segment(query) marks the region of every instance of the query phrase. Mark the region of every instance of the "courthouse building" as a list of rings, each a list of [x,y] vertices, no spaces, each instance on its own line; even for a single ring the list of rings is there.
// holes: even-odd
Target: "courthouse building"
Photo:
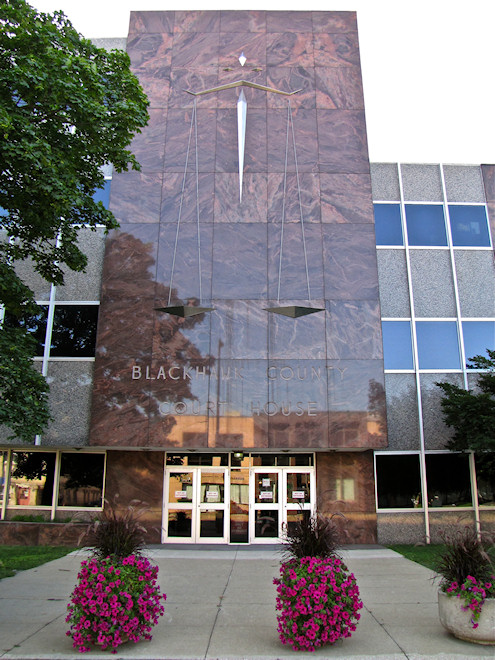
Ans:
[[[128,40],[101,40],[97,45],[127,48],[135,72],[150,100],[150,122],[131,145],[143,169],[114,176],[102,194],[121,226],[109,235],[82,229],[79,240],[89,260],[86,274],[66,273],[65,286],[53,287],[31,274],[27,262],[18,266],[44,311],[33,330],[38,340],[37,366],[48,378],[53,419],[46,433],[29,446],[1,435],[1,517],[8,522],[27,515],[54,521],[91,516],[118,493],[122,506],[135,499],[147,502],[150,541],[166,543],[274,543],[286,527],[313,509],[344,514],[347,543],[438,540],[438,531],[449,522],[469,521],[486,529],[495,527],[495,476],[478,469],[477,456],[446,451],[450,432],[441,419],[439,380],[474,387],[477,374],[466,366],[469,357],[495,348],[495,270],[492,238],[495,225],[495,165],[369,163],[356,16],[353,12],[190,11],[132,12]],[[1,524],[1,539],[21,538],[22,525]]]

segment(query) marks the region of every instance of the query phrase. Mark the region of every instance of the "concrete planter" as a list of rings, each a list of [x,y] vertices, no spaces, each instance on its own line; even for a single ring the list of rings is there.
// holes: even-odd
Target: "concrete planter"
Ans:
[[[495,598],[487,599],[483,605],[477,628],[473,629],[471,621],[471,610],[463,611],[461,608],[462,602],[459,598],[446,596],[445,592],[438,590],[438,601],[440,621],[447,630],[459,639],[479,644],[490,645],[495,645]]]

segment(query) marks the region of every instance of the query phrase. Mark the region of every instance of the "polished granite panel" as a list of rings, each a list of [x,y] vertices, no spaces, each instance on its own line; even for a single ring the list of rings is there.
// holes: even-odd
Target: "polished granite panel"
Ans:
[[[312,32],[297,32],[292,31],[288,32],[267,33],[267,66],[295,66],[310,67],[314,66],[313,43],[313,36]]]
[[[280,223],[273,223],[268,226],[268,294],[271,299],[302,299],[307,306],[309,300],[322,299],[324,295],[323,287],[322,233],[320,224],[303,225],[292,223],[284,226]]]
[[[358,36],[357,32],[347,32],[345,33],[335,33],[331,34],[317,33],[314,38],[314,49],[315,67],[324,67],[359,66],[360,62],[359,53]]]
[[[217,69],[212,67],[190,69],[186,68],[172,68],[170,75],[170,92],[168,100],[168,108],[184,108],[192,106],[195,98],[199,108],[216,108],[218,100],[218,95],[216,92],[197,97],[187,92],[194,92],[196,93],[213,88],[220,84]]]
[[[217,114],[216,139],[216,159],[215,172],[237,173],[239,166],[237,136],[237,111],[235,106],[231,109],[218,109]],[[259,108],[252,108],[248,113],[246,125],[246,134],[244,164],[244,172],[265,172],[267,168],[267,119],[266,110]]]
[[[364,112],[345,110],[335,110],[317,109],[317,124],[319,144],[319,162],[320,172],[341,173],[369,173],[369,165]]]
[[[383,359],[382,338],[380,320],[380,308],[377,300],[357,300],[353,301],[327,301],[327,359],[341,359],[345,360],[362,359]]]
[[[211,322],[211,353],[215,359],[268,359],[268,331],[269,315],[264,309],[259,300],[213,300],[212,305],[216,309],[210,314]]]
[[[225,299],[265,299],[267,294],[267,225],[259,223],[221,224],[214,224],[213,262],[212,275],[212,298]]]
[[[218,73],[218,85],[227,85],[240,80],[243,80],[263,86],[267,86],[267,80],[266,67],[252,67],[248,63],[242,68],[236,56],[228,67],[220,67]],[[243,87],[248,109],[248,117],[252,108],[257,108],[266,109],[268,99],[272,94],[265,91],[249,87]],[[229,109],[236,111],[240,88],[223,89],[216,94],[217,98],[217,107]]]
[[[278,32],[282,30],[287,30],[295,32],[311,32],[313,28],[312,23],[312,12],[306,11],[297,11],[286,10],[282,11],[266,11],[266,29],[268,33],[273,32]]]
[[[187,160],[189,172],[196,172],[196,158],[199,172],[214,172],[215,154],[216,110],[198,107],[196,115],[196,121],[194,121],[192,109],[185,110],[177,109],[169,109],[167,117],[167,125],[165,146],[164,172],[177,172],[184,173]],[[197,153],[195,137],[197,133]]]
[[[374,225],[326,224],[323,231],[323,251],[325,266],[325,295],[327,299],[350,300],[378,300],[378,286]]]
[[[312,14],[313,29],[315,33],[320,32],[325,33],[344,32],[355,31],[357,28],[357,18],[355,12],[347,11],[314,11]]]
[[[239,63],[238,59],[242,51],[246,59],[245,67],[266,67],[266,34],[261,32],[256,33],[248,32],[229,32],[220,34],[219,59],[218,63],[220,68],[227,67],[239,67]]]
[[[266,32],[266,15],[265,11],[258,10],[250,11],[245,11],[221,10],[220,32]]]
[[[269,177],[266,173],[244,173],[242,191],[242,203],[239,196],[239,173],[215,173],[214,206],[214,222],[218,223],[253,222],[267,223],[267,204],[272,195],[268,193]]]
[[[155,282],[158,230],[158,225],[136,225],[123,226],[109,236],[107,240],[105,262],[102,285],[102,293],[99,317],[96,354],[97,358],[102,357],[127,364],[128,359],[149,356],[151,351],[153,326],[153,305],[156,286]]]
[[[172,301],[184,301],[196,299],[196,304],[201,301],[203,297],[209,298],[211,289],[211,264],[213,224],[200,224],[198,236],[198,225],[192,222],[178,223],[169,223],[162,222],[160,228],[157,272],[157,280],[165,289],[162,294],[156,294],[164,304],[167,300],[170,286],[172,290]],[[178,302],[173,304],[182,304]]]
[[[112,182],[110,204],[110,208],[119,224],[134,223],[155,223],[159,222],[160,209],[162,174],[157,172],[146,173],[132,171],[114,175]],[[136,195],[136,190],[139,190],[139,195]]]
[[[189,11],[175,11],[175,19],[174,28],[175,32],[218,32],[220,28],[220,11],[213,11],[197,11],[193,12]]]
[[[373,223],[373,208],[371,194],[371,187],[369,174],[337,174],[321,173],[320,177],[321,215],[322,222],[335,223]]]
[[[339,66],[337,67],[317,67],[315,79],[316,91],[316,104],[318,108],[333,109],[364,110],[364,99],[361,81],[361,72],[359,67],[355,66]]]
[[[268,222],[280,223],[284,217],[284,223],[300,223],[302,218],[304,222],[319,223],[321,219],[320,204],[320,175],[309,172],[294,173],[290,172],[286,175],[282,173],[269,173],[268,178]]]
[[[350,543],[357,544],[376,543],[376,517],[374,497],[374,487],[373,456],[372,452],[358,453],[340,453],[322,454],[318,455],[317,470],[318,498],[320,510],[327,514],[338,514],[333,519],[342,529],[341,543]]]
[[[129,35],[142,33],[147,34],[172,32],[174,28],[175,12],[171,11],[131,11],[130,16]]]
[[[208,448],[360,448],[385,446],[385,432],[376,257],[355,14],[344,12],[133,12],[129,42],[133,67],[151,96],[151,122],[135,143],[144,172],[116,176],[112,192],[112,208],[125,226],[108,240],[95,385],[92,443],[112,446]],[[240,203],[236,109],[239,87],[197,97],[197,154],[192,109],[194,98],[183,90],[199,91],[243,79],[287,91],[302,89],[291,100],[297,168],[286,97],[247,87],[244,91],[248,105],[243,194]],[[155,309],[167,306],[171,287],[171,305],[192,304],[215,308],[187,319]],[[321,307],[325,310],[296,319],[265,311],[282,305]],[[247,59],[243,68],[237,60],[242,50]]]
[[[172,67],[178,67],[199,68],[219,65],[219,34],[211,32],[184,32],[180,33],[176,32],[174,36],[172,60]]]
[[[286,151],[287,151],[287,172],[316,172],[318,168],[318,143],[316,115],[315,109],[294,108],[292,112],[292,124],[288,130],[288,114],[287,109],[272,109],[268,114],[267,121],[268,143],[268,171],[284,173],[286,164]],[[294,131],[294,139],[297,157],[297,168],[294,153],[292,135],[292,125]],[[289,146],[287,150],[287,136],[289,132]]]
[[[290,359],[298,358],[319,360],[326,358],[325,329],[326,316],[324,309],[298,318],[293,318],[273,312],[266,312],[269,316],[269,352],[270,358]],[[279,301],[269,300],[267,306],[271,308],[289,305],[312,307],[319,309],[323,308],[324,301],[316,299],[310,301],[289,299]]]
[[[281,66],[277,67],[269,67],[267,71],[267,85],[272,88],[286,92],[292,92],[300,90],[291,97],[291,102],[294,107],[301,107],[311,109],[316,107],[315,84],[315,69],[300,66],[286,67]],[[267,99],[269,108],[281,108],[286,109],[287,105],[287,97],[276,94],[268,94]]]
[[[128,39],[126,49],[131,61],[131,66],[133,70],[138,76],[147,71],[153,71],[158,70],[164,67],[170,67],[171,63],[173,38],[173,34],[162,33],[158,34],[140,34]]]
[[[161,223],[168,223],[183,223],[197,223],[199,218],[199,223],[213,223],[213,202],[215,175],[211,173],[197,173],[188,171],[184,180],[184,173],[168,173],[163,177],[161,201]]]
[[[106,485],[108,493],[119,493],[118,500],[113,503],[117,508],[124,511],[134,502],[144,502],[148,505],[142,519],[147,527],[152,519],[160,528],[161,524],[161,508],[163,496],[163,481],[164,453],[159,451],[149,452],[122,452],[113,450],[107,453],[107,480]]]
[[[137,134],[129,147],[136,157],[140,165],[143,172],[161,172],[163,168],[163,162],[165,146],[165,142],[166,110],[161,108],[152,108],[148,110],[149,116],[149,121],[147,126],[142,129],[142,132]]]

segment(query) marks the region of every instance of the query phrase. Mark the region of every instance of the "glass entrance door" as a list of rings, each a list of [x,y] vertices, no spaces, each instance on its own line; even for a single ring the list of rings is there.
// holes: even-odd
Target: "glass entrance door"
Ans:
[[[184,468],[166,468],[165,479],[162,536],[162,542],[174,542],[185,543],[202,542],[207,543],[211,542],[220,543],[227,542],[228,538],[227,529],[228,518],[227,511],[228,494],[227,469],[215,467],[198,467]]]
[[[314,509],[315,495],[315,489],[314,470],[309,468],[254,468],[251,472],[250,497],[251,503],[250,532],[250,543],[273,543],[284,537],[285,531],[295,524],[304,516],[310,515]]]

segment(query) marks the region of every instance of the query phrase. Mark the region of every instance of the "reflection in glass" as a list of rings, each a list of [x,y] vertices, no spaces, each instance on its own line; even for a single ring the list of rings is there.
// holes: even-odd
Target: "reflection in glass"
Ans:
[[[101,202],[105,208],[109,207],[110,192],[111,180],[107,179],[104,182],[103,188],[96,189],[93,195],[94,202]]]
[[[249,470],[245,469],[234,469],[231,471],[230,496],[230,541],[233,543],[248,543],[249,503]]]
[[[12,464],[9,505],[34,506],[52,506],[56,452],[14,452],[12,456]]]
[[[201,511],[200,516],[200,537],[205,538],[223,538],[224,534],[224,510],[208,510],[206,511]]]
[[[310,502],[310,474],[306,473],[287,473],[287,503],[294,503],[303,504]]]
[[[212,467],[228,466],[228,459],[229,457],[227,453],[218,454],[214,453],[173,453],[169,452],[167,455],[166,464],[169,466],[177,465],[190,466],[214,466]]]
[[[105,456],[101,454],[71,453],[63,453],[61,456],[58,506],[91,507],[102,507],[104,467]]]
[[[168,537],[175,537],[190,538],[192,531],[192,510],[169,510],[168,517]]]
[[[418,349],[419,369],[459,369],[460,365],[459,346],[458,342],[457,325],[455,321],[416,321]]]
[[[468,360],[473,357],[479,355],[486,356],[486,349],[495,350],[495,321],[463,321],[462,324],[465,351],[465,355]]]
[[[168,498],[169,503],[192,503],[193,495],[193,472],[185,472],[183,473],[170,473],[169,478],[169,491]]]
[[[295,533],[297,529],[297,525],[301,524],[303,520],[307,521],[311,515],[311,510],[293,509],[295,510],[289,509],[291,510],[287,510],[287,531],[288,535]]]
[[[25,328],[30,335],[36,340],[36,350],[35,355],[38,357],[42,357],[44,353],[45,340],[47,323],[47,317],[48,307],[40,304],[39,309],[39,313],[23,317],[20,320],[9,313],[5,313],[4,323],[5,327],[12,327],[10,328],[20,327]]]
[[[278,473],[257,473],[255,476],[255,503],[278,503]]]
[[[224,502],[224,472],[214,473],[216,472],[203,471],[201,474],[201,503],[207,503],[211,504]]]
[[[55,309],[50,352],[51,357],[94,357],[99,305],[56,305]]]
[[[465,454],[426,454],[426,475],[428,491],[428,506],[433,507],[456,506],[465,507],[472,506],[469,465],[469,457]]]
[[[484,206],[456,205],[449,205],[449,210],[450,222],[452,233],[453,246],[465,246],[490,247],[490,241],[486,211]]]
[[[406,204],[405,207],[407,226],[407,232],[409,245],[414,246],[447,246],[447,240],[443,207],[442,205],[425,204]]]
[[[279,514],[277,510],[256,510],[255,527],[255,538],[278,538]]]
[[[384,368],[396,370],[403,369],[413,369],[413,363],[410,321],[383,321],[382,325],[384,358]]]
[[[480,506],[495,506],[495,464],[489,460],[484,460],[478,456],[475,456],[476,474],[477,480],[478,500]]]
[[[376,240],[377,245],[403,245],[403,241],[401,221],[400,204],[374,204],[374,212]]]
[[[387,455],[377,454],[376,459],[376,480],[378,499],[378,508],[416,508],[421,507],[421,487],[419,454]]]
[[[8,464],[7,460],[8,454],[6,451],[1,451],[0,454],[0,507],[2,507],[4,499],[5,486],[7,481],[7,476]]]

